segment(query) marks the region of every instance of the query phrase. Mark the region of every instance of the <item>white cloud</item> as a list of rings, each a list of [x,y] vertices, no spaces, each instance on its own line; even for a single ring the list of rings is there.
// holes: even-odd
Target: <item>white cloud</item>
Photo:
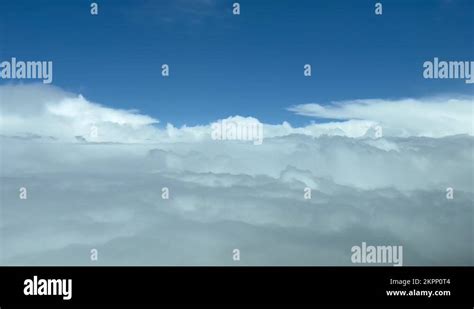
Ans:
[[[313,117],[346,120],[355,119],[376,122],[382,127],[385,135],[396,136],[416,136],[439,137],[460,134],[474,135],[473,104],[473,97],[469,96],[454,98],[439,97],[435,98],[390,100],[374,99],[333,102],[329,105],[311,104],[305,104],[293,106],[288,109],[300,115]]]
[[[152,126],[159,121],[149,116],[139,114],[133,110],[120,110],[102,106],[88,101],[80,95],[73,95],[55,87],[38,85],[12,85],[0,86],[1,109],[0,118],[1,123],[0,134],[6,135],[23,136],[34,134],[35,136],[48,137],[64,141],[75,141],[77,136],[81,136],[90,141],[91,127],[96,125],[100,130],[96,141],[131,142],[140,137],[145,139],[155,135]]]
[[[231,252],[235,247],[241,249],[242,265],[350,265],[350,249],[363,241],[375,245],[404,245],[404,265],[472,265],[474,181],[473,162],[474,137],[468,135],[450,136],[440,138],[386,136],[376,139],[362,137],[381,119],[349,120],[343,123],[317,124],[295,129],[289,124],[265,125],[263,145],[234,141],[210,140],[210,125],[176,128],[170,124],[159,129],[154,118],[131,111],[118,110],[96,104],[56,88],[32,86],[1,86],[0,91],[1,104],[0,209],[0,264],[88,265],[90,248],[99,248],[99,265],[233,265]],[[87,143],[73,137],[86,136],[91,122],[99,126],[99,141],[121,143]],[[23,185],[28,189],[28,200],[19,200],[17,190]],[[170,189],[170,200],[161,200],[161,189],[164,185]],[[308,186],[313,189],[311,200],[303,200],[303,189]],[[446,200],[446,187],[454,187],[455,200]],[[235,120],[253,120],[234,115]]]
[[[118,110],[101,106],[97,104],[91,103],[86,100],[80,95],[75,98],[65,98],[56,104],[48,104],[46,107],[49,114],[75,122],[83,123],[88,126],[92,123],[108,123],[120,125],[127,125],[133,128],[159,123],[158,121],[148,116],[136,114],[136,111],[132,111]]]
[[[26,137],[32,134],[36,136],[49,137],[64,141],[114,142],[133,143],[168,142],[172,143],[211,140],[211,124],[189,127],[185,125],[179,128],[168,123],[162,130],[155,125],[160,121],[152,117],[140,114],[134,110],[120,110],[107,107],[86,100],[83,96],[67,93],[58,88],[41,85],[9,85],[0,87],[0,96],[3,102],[2,106],[0,134],[12,136]],[[378,121],[368,120],[349,120],[342,122],[317,123],[301,127],[293,127],[287,122],[277,125],[264,124],[264,138],[268,138],[299,134],[317,137],[325,135],[335,136],[362,137],[377,125]],[[257,118],[236,116],[229,117],[225,120],[239,122],[259,122]],[[91,137],[91,129],[94,125],[98,130],[97,137]]]

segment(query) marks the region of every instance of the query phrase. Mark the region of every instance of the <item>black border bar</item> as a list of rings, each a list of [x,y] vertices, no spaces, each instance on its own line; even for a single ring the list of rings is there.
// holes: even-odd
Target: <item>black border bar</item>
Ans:
[[[472,294],[474,274],[473,267],[0,267],[0,308],[7,309],[13,304],[58,305],[62,306],[90,304],[277,304],[379,304],[430,306],[461,305],[466,308],[473,308],[474,302]],[[23,291],[25,279],[33,279],[33,275],[43,279],[72,279],[72,299],[65,300],[60,296],[25,296]],[[450,290],[450,296],[386,296],[386,290],[415,290]],[[419,279],[419,283],[406,286],[390,284],[390,279],[408,280]],[[430,279],[445,279],[444,283]]]

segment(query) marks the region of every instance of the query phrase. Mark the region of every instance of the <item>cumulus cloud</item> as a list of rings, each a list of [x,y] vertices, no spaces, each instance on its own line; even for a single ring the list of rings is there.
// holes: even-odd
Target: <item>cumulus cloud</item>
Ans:
[[[473,164],[474,138],[467,134],[438,137],[385,135],[379,139],[369,135],[372,126],[387,122],[376,117],[347,118],[344,122],[318,123],[303,127],[293,127],[288,123],[264,126],[264,141],[262,145],[241,141],[210,139],[212,123],[193,127],[156,126],[158,119],[132,111],[119,110],[93,103],[78,95],[67,93],[56,87],[30,86],[0,86],[1,109],[0,119],[1,169],[0,265],[90,265],[90,249],[99,249],[99,260],[94,264],[109,265],[236,265],[232,258],[232,249],[239,248],[242,260],[237,265],[351,265],[351,248],[364,242],[375,245],[404,245],[404,265],[473,265],[473,209],[474,193]],[[18,199],[20,186],[28,189],[28,200]],[[250,117],[233,116],[227,119],[237,121],[259,121]],[[98,136],[94,141],[89,134],[91,124],[98,127]],[[454,200],[445,199],[448,186],[454,188]],[[312,189],[312,199],[304,199],[304,190],[307,186]],[[170,199],[162,199],[162,187],[169,187]]]
[[[71,94],[55,87],[44,87],[40,85],[31,84],[29,85],[8,85],[0,87],[1,109],[0,120],[2,124],[0,128],[0,133],[4,135],[21,137],[31,135],[33,131],[36,136],[49,137],[63,141],[71,141],[76,140],[75,136],[81,136],[86,139],[90,139],[93,127],[102,127],[102,129],[96,141],[131,142],[139,138],[144,139],[150,138],[154,133],[152,126],[159,121],[146,115],[142,115],[134,110],[123,110],[110,108],[86,100],[83,96]]]

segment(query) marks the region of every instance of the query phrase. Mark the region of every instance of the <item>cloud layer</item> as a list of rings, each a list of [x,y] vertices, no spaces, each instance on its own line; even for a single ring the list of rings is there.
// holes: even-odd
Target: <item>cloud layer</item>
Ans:
[[[385,134],[392,136],[401,136],[405,137],[412,136],[440,137],[458,134],[474,134],[473,106],[474,102],[471,96],[460,96],[459,98],[445,97],[427,98],[418,100],[414,99],[386,100],[375,99],[334,102],[326,106],[318,104],[306,104],[293,106],[288,109],[300,115],[324,118],[345,120],[350,119],[362,119],[376,122],[382,127]]]
[[[404,265],[473,265],[473,165],[474,137],[465,117],[473,117],[464,100],[456,99],[434,103],[412,100],[402,101],[398,110],[393,102],[336,104],[332,107],[301,106],[291,108],[296,112],[313,116],[344,120],[340,122],[322,123],[296,128],[287,123],[279,125],[264,125],[264,143],[259,145],[244,141],[219,141],[211,139],[211,124],[193,127],[157,126],[158,120],[135,111],[118,110],[91,102],[82,97],[53,87],[26,85],[0,87],[1,112],[0,116],[1,170],[0,264],[13,265],[282,265],[351,265],[351,247],[365,242],[374,245],[404,245]],[[382,138],[373,138],[372,129],[381,124],[384,129]],[[235,247],[241,250],[241,262],[232,261],[232,251]],[[19,200],[19,187],[28,188],[28,200]],[[90,262],[91,248],[99,249],[99,261]],[[437,127],[435,122],[444,123],[442,115],[452,120],[449,126]],[[448,186],[454,188],[454,200],[445,199]],[[259,121],[255,119],[236,116],[228,118],[235,121]],[[162,187],[170,188],[170,199],[162,199]],[[307,186],[312,189],[312,199],[304,199],[304,190]],[[415,123],[425,113],[425,126]],[[91,136],[91,126],[97,127],[97,136]],[[413,102],[412,112],[406,112],[411,105],[405,102]],[[377,105],[372,112],[368,105]]]

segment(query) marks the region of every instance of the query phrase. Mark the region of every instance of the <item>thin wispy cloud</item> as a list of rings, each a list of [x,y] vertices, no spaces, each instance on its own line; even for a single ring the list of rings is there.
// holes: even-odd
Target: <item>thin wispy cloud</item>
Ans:
[[[383,99],[373,99],[332,102],[326,105],[316,104],[302,104],[291,107],[287,109],[299,115],[326,119],[352,120],[364,120],[378,122],[384,129],[384,133],[393,136],[421,136],[438,137],[459,134],[465,134],[474,135],[474,130],[472,118],[473,112],[474,96],[452,96],[450,97],[436,97],[432,98],[387,100]]]

